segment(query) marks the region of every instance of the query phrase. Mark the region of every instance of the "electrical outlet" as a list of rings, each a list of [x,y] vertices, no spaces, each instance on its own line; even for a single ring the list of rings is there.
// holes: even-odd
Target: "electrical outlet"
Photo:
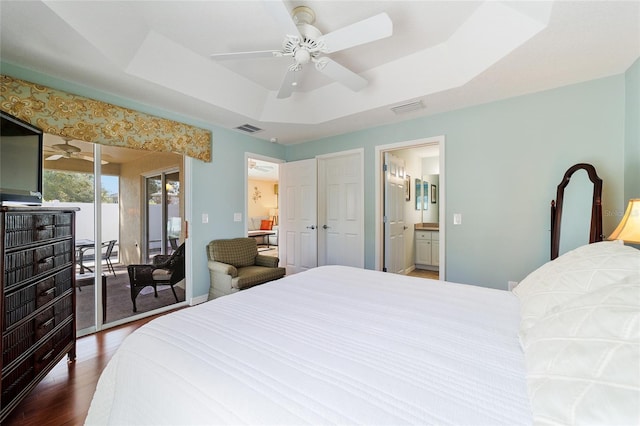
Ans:
[[[518,282],[514,281],[508,281],[508,291],[512,291],[518,284]]]

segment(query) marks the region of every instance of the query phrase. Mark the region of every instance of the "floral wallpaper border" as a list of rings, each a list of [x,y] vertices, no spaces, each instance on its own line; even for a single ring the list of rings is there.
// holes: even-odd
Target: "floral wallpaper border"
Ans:
[[[51,134],[106,145],[117,146],[143,150],[179,153],[205,161],[211,161],[211,132],[203,129],[118,106],[72,94],[0,74],[1,78],[0,95],[0,109]]]

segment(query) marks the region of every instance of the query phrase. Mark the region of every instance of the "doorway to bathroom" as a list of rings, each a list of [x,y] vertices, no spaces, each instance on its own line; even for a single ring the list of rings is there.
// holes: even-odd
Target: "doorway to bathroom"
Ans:
[[[375,195],[376,214],[375,253],[377,270],[441,279],[445,278],[445,209],[444,136],[434,137],[391,144],[376,147],[376,190]],[[394,159],[387,165],[390,156]]]

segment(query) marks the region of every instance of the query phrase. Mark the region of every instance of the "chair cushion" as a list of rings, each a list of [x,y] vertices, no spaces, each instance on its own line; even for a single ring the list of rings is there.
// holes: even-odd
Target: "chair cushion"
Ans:
[[[152,273],[153,280],[156,281],[169,281],[171,278],[172,273],[170,270],[166,269],[154,269]]]
[[[254,265],[256,257],[258,253],[256,240],[253,238],[234,238],[236,239],[217,240],[210,242],[210,255],[212,256],[212,260],[233,265],[237,268]]]
[[[285,268],[277,267],[278,268],[273,268],[258,266],[250,266],[238,269],[238,276],[235,280],[235,286],[239,289],[244,289],[283,277],[286,271]]]
[[[262,220],[261,223],[260,230],[272,230],[273,225],[273,221],[271,220]]]

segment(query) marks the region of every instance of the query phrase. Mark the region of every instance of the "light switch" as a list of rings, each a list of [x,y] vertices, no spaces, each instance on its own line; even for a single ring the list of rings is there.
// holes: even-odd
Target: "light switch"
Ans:
[[[234,213],[234,222],[238,222],[242,221],[242,213]]]
[[[209,218],[207,213],[203,213],[202,216],[202,223],[207,223],[209,222]]]
[[[456,225],[460,225],[462,222],[462,215],[459,213],[454,213],[453,218],[453,224]]]

